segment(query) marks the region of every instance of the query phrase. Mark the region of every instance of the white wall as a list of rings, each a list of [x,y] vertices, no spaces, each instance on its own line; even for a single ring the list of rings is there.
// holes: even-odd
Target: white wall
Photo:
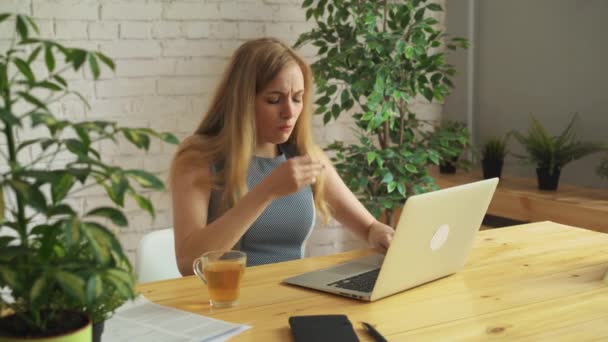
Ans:
[[[100,50],[116,60],[116,73],[103,73],[101,81],[93,82],[86,71],[69,75],[70,83],[84,94],[92,106],[92,110],[88,110],[75,99],[64,101],[55,111],[58,116],[78,120],[102,119],[115,120],[125,126],[144,126],[163,131],[170,131],[182,138],[190,134],[201,119],[210,95],[228,58],[235,48],[247,39],[273,35],[293,45],[299,34],[309,28],[300,0],[228,0],[220,1],[172,0],[1,0],[0,12],[15,11],[32,15],[40,25],[44,37],[58,39],[67,45]],[[109,161],[125,167],[140,168],[166,175],[174,147],[154,142],[149,153],[145,154],[124,144],[117,146],[106,144],[100,147],[103,156]],[[157,219],[153,222],[132,203],[127,206],[130,228],[119,232],[120,239],[132,260],[139,240],[145,232],[171,226],[170,199],[167,193],[155,193],[150,195],[157,210]],[[325,254],[361,246],[360,242],[334,223],[325,229],[317,229],[312,235],[308,250],[308,254]],[[324,127],[319,116],[314,124],[317,141],[323,145],[335,140],[353,140],[349,120],[344,119]],[[109,202],[101,190],[82,194],[73,198],[74,205],[81,210]],[[419,102],[415,106],[425,118],[439,118],[441,111],[441,105]],[[0,28],[0,46],[5,47],[10,40],[8,23]],[[314,50],[306,47],[301,51],[308,61],[314,61]]]
[[[473,52],[477,62],[474,66],[475,97],[474,122],[476,140],[480,142],[492,135],[502,134],[512,129],[526,132],[529,124],[530,114],[534,114],[552,134],[558,134],[567,124],[574,113],[579,113],[580,119],[577,129],[579,138],[608,142],[608,98],[606,94],[606,84],[608,52],[605,35],[608,30],[608,2],[601,0],[537,0],[533,1],[513,0],[508,1],[490,0],[452,0],[447,22],[449,32],[460,35],[469,20],[476,20],[477,34],[474,43],[477,50]],[[600,180],[594,170],[601,156],[597,155],[568,164],[562,172],[562,181],[586,186],[608,188],[608,182]],[[447,115],[463,113],[461,98],[467,95],[466,80],[460,79],[455,94],[446,101],[445,111]],[[535,177],[534,166],[524,166],[512,158],[507,161],[505,173]],[[473,19],[461,9],[475,3],[478,8],[477,14]],[[517,153],[524,152],[517,142],[511,141],[512,150]],[[451,61],[461,63],[467,58],[466,53]],[[453,10],[459,6],[460,15]]]

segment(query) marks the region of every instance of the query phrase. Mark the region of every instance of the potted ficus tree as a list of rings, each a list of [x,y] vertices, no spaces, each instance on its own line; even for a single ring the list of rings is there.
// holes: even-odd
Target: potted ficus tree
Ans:
[[[536,165],[536,170],[539,190],[557,190],[561,171],[566,164],[592,154],[606,149],[605,145],[600,143],[594,142],[581,141],[577,139],[574,130],[574,124],[578,115],[574,115],[571,121],[560,135],[556,136],[551,136],[538,120],[532,116],[531,121],[531,125],[526,136],[514,130],[513,135],[518,142],[522,144],[528,155],[515,155],[521,159],[527,161]]]
[[[130,198],[153,216],[155,207],[142,193],[142,189],[163,190],[163,184],[156,176],[143,170],[122,168],[104,163],[96,146],[102,140],[116,140],[121,136],[140,149],[147,150],[152,137],[174,144],[179,143],[173,135],[144,128],[124,128],[114,122],[102,121],[73,122],[56,117],[50,108],[66,96],[77,95],[62,76],[64,72],[88,67],[93,77],[97,80],[102,64],[114,70],[114,62],[101,53],[63,46],[55,41],[36,38],[38,30],[32,18],[24,15],[0,14],[0,21],[14,20],[16,30],[12,45],[0,54],[0,137],[5,147],[0,154],[0,164],[4,167],[0,173],[0,223],[3,234],[0,238],[0,288],[8,288],[9,294],[0,298],[0,341],[36,340],[58,341],[69,336],[70,340],[91,341],[91,321],[98,327],[121,304],[134,296],[134,276],[131,265],[108,223],[125,228],[128,222],[122,211],[126,198]],[[82,213],[69,201],[70,196],[94,186],[102,187],[115,205],[93,208]],[[27,136],[35,128],[36,137]],[[43,69],[32,67],[41,62]]]
[[[481,152],[481,158],[483,175],[484,179],[487,179],[501,176],[505,158],[507,154],[507,144],[509,135],[502,137],[491,137],[483,144]]]
[[[383,215],[392,226],[392,212],[400,206],[408,196],[438,188],[427,172],[430,165],[438,165],[442,158],[439,151],[431,146],[434,127],[430,122],[419,120],[411,106],[419,97],[430,101],[442,101],[452,86],[450,78],[456,70],[446,62],[446,48],[467,47],[467,41],[461,38],[447,39],[432,14],[443,10],[439,4],[425,0],[408,1],[306,0],[302,3],[306,11],[306,19],[314,21],[314,28],[300,35],[295,47],[311,44],[318,49],[318,60],[312,64],[318,96],[316,114],[322,115],[325,123],[347,113],[355,119],[359,140],[358,144],[348,144],[338,141],[328,147],[335,154],[333,161],[343,179],[372,213],[379,218]]]

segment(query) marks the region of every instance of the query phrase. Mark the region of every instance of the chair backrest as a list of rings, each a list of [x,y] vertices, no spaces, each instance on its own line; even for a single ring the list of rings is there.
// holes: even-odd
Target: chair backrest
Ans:
[[[143,236],[139,244],[137,255],[137,266],[138,282],[147,282],[182,277],[177,267],[175,254],[173,228],[168,228],[151,232]]]

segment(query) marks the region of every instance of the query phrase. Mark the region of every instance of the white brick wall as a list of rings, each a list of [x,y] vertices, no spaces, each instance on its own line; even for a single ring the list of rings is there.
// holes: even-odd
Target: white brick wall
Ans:
[[[45,0],[1,0],[0,12],[15,11],[34,15],[44,37],[57,39],[70,46],[98,49],[114,59],[117,66],[116,74],[104,69],[101,81],[93,82],[88,71],[73,72],[66,76],[73,87],[82,91],[92,107],[89,111],[75,99],[67,99],[57,107],[57,116],[74,120],[95,119],[115,120],[123,125],[142,126],[172,132],[181,137],[187,136],[198,123],[209,101],[209,97],[230,55],[244,40],[266,36],[275,36],[293,45],[300,32],[309,29],[312,24],[305,22],[305,13],[301,8],[301,0]],[[107,161],[129,168],[141,168],[160,173],[164,179],[175,147],[154,142],[149,153],[144,153],[124,143],[118,146],[104,143],[99,146]],[[148,194],[158,210],[155,222],[128,200],[126,210],[131,223],[129,229],[119,233],[122,243],[133,261],[139,239],[147,232],[171,226],[170,200],[168,194]],[[360,247],[365,245],[334,222],[329,227],[316,229],[308,242],[307,255],[317,255]],[[324,145],[336,139],[353,141],[351,130],[352,120],[345,117],[324,127],[320,117],[315,117],[314,125],[317,141]],[[99,189],[85,192],[71,199],[75,207],[85,209],[110,202]],[[437,119],[441,116],[441,104],[428,105],[422,101],[414,106],[424,118]],[[6,33],[9,23],[0,25],[0,47],[8,46],[11,36]],[[312,62],[316,50],[305,46],[300,53]],[[28,137],[35,136],[36,132],[29,132]],[[45,70],[41,64],[35,70]]]

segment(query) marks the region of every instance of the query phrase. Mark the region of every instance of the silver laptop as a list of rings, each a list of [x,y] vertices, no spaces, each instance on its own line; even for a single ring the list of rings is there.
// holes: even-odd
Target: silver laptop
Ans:
[[[462,268],[472,247],[475,235],[479,229],[492,197],[498,183],[498,178],[486,180],[413,196],[408,198],[403,209],[392,241],[386,255],[374,254],[331,267],[285,279],[286,283],[328,292],[365,301],[373,301],[440,278],[453,274]]]

